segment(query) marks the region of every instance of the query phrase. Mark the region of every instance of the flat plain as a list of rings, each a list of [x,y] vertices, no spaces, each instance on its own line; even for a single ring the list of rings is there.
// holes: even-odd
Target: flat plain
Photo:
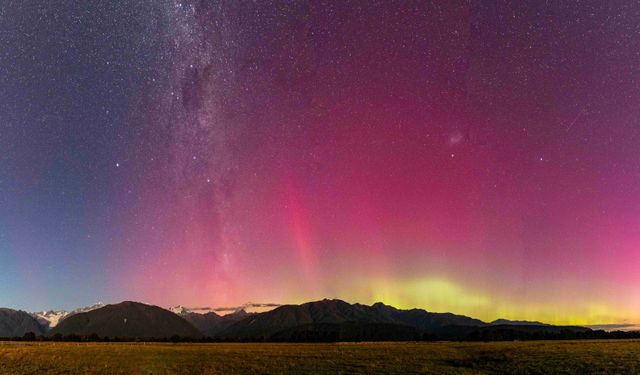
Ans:
[[[323,374],[350,373],[375,374],[398,373],[455,374],[466,373],[481,374],[485,373],[540,374],[552,373],[571,374],[597,373],[626,374],[640,373],[640,340],[585,340],[581,341],[541,341],[474,343],[464,342],[329,343],[324,344],[222,343],[201,344],[189,343],[82,343],[60,342],[0,342],[0,374],[65,374],[84,373],[111,374],[166,374],[291,373],[298,374],[319,373]]]

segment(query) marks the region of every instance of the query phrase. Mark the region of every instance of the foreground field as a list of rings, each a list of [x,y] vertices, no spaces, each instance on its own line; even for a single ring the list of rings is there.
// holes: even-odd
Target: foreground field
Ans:
[[[441,373],[445,374],[476,373],[640,373],[640,341],[550,341],[482,343],[413,343],[268,344],[172,344],[150,343],[58,343],[0,342],[0,374],[38,373],[165,374],[194,373],[203,374],[236,373]]]

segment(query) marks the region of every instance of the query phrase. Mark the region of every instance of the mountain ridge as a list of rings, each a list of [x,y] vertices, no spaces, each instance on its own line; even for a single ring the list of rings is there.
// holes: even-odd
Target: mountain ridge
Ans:
[[[97,304],[72,311],[81,311],[65,317],[49,331],[37,324],[33,316],[23,312],[20,319],[4,319],[15,328],[5,330],[5,335],[19,336],[29,330],[37,335],[46,334],[48,338],[68,335],[109,337],[158,339],[175,336],[195,338],[206,337],[217,340],[238,341],[348,341],[371,340],[429,340],[436,339],[457,340],[469,338],[521,337],[557,335],[563,332],[588,332],[589,328],[570,326],[556,326],[539,322],[499,319],[489,322],[458,314],[430,312],[421,308],[401,309],[378,302],[368,305],[357,303],[352,304],[338,299],[325,299],[301,304],[280,305],[269,311],[257,313],[239,309],[229,314],[219,315],[212,311],[197,313],[192,309],[179,306],[167,309],[156,306],[129,301],[108,305]],[[28,322],[23,324],[15,323],[19,321]]]
[[[87,336],[95,334],[100,337],[143,338],[159,338],[177,336],[197,338],[201,336],[200,332],[191,324],[177,315],[161,307],[130,301],[125,301],[118,304],[107,305],[101,308],[76,314],[65,319],[58,325],[48,332],[49,336],[74,334]]]
[[[447,313],[429,313],[421,309],[401,310],[378,302],[370,306],[357,303],[351,304],[339,299],[323,299],[325,300],[308,302],[300,305],[284,305],[268,312],[249,317],[232,324],[220,333],[222,338],[235,338],[267,340],[275,336],[282,339],[283,331],[291,330],[298,326],[305,326],[322,325],[327,328],[332,325],[349,323],[362,325],[373,324],[391,324],[399,326],[406,326],[423,331],[434,326],[441,326],[453,323],[473,326],[485,324],[482,321],[464,316]]]

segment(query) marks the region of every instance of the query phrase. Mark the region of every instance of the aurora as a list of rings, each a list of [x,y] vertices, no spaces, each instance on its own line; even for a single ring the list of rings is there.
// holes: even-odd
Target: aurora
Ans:
[[[248,302],[285,304],[332,298],[369,304],[379,301],[398,307],[464,314],[488,321],[499,318],[543,321],[556,324],[619,324],[640,322],[640,125],[639,5],[627,4],[623,10],[613,4],[404,2],[236,2],[163,0],[130,2],[29,2],[31,6],[0,5],[0,304],[27,310],[70,309],[100,301],[136,300],[161,306],[238,306]]]

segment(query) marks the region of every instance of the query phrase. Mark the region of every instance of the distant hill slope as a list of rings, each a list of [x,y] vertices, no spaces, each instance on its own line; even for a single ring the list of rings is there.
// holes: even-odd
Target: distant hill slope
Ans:
[[[197,328],[205,337],[216,337],[220,332],[225,330],[228,327],[236,322],[256,314],[244,312],[244,309],[236,312],[222,316],[218,315],[213,312],[202,314],[191,312],[182,312],[178,314],[180,316]]]
[[[500,319],[497,319],[488,324],[493,325],[531,325],[546,326],[550,326],[550,324],[543,323],[538,321],[514,320]]]
[[[5,308],[0,308],[0,337],[5,338],[18,337],[22,337],[25,333],[32,332],[36,335],[42,334],[42,329],[39,323],[29,314],[23,311],[16,310]]]
[[[504,324],[502,325],[490,325],[479,327],[451,326],[441,332],[440,338],[452,340],[475,341],[498,341],[542,339],[571,338],[572,335],[592,332],[590,328],[575,326],[555,326],[546,324],[540,325],[533,324],[529,325],[521,324]]]
[[[359,330],[366,336],[370,336],[369,332],[374,326],[383,327],[389,332],[394,332],[388,327],[395,326],[398,331],[402,330],[406,335],[413,336],[417,335],[421,336],[435,334],[445,327],[452,325],[460,325],[472,327],[479,327],[487,324],[482,321],[464,316],[447,313],[431,313],[420,309],[402,310],[379,303],[370,306],[358,304],[352,304],[339,300],[323,300],[299,305],[287,305],[279,307],[271,311],[251,316],[234,323],[220,332],[219,336],[224,339],[251,340],[286,340],[287,335],[301,335],[300,330],[308,333],[312,331],[324,332],[328,330],[335,332],[338,325],[348,324],[349,334],[343,333],[357,341],[352,332]]]
[[[317,323],[297,326],[280,331],[269,337],[269,341],[299,342],[335,342],[344,341],[348,342],[359,341],[410,341],[433,340],[438,337],[430,335],[419,329],[401,324],[384,323],[345,322],[343,323]]]
[[[200,337],[200,333],[194,326],[179,316],[169,311],[156,306],[147,305],[140,303],[127,301],[114,305],[110,305],[91,311],[76,314],[65,319],[49,332],[49,337],[59,333],[63,335],[75,334],[80,335],[87,335],[96,334],[101,337],[144,338],[161,338],[170,337],[175,335],[183,337]]]

